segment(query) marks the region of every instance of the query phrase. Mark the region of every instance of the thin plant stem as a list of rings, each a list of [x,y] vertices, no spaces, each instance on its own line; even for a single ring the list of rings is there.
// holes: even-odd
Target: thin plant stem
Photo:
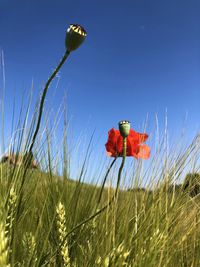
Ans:
[[[40,103],[39,112],[37,123],[33,136],[29,149],[29,153],[31,153],[37,136],[40,126],[42,114],[43,110],[44,102],[48,88],[51,82],[54,78],[64,63],[68,57],[70,53],[67,49],[66,51],[62,58],[60,62],[57,66],[55,70],[54,70],[52,74],[49,78],[44,88],[41,99]]]
[[[127,145],[127,138],[125,137],[123,137],[123,153],[122,162],[119,169],[118,176],[117,185],[115,194],[115,198],[117,196],[120,183],[121,179],[121,175],[124,165],[126,157]]]
[[[31,159],[32,161],[32,151],[40,126],[43,110],[44,102],[46,95],[48,89],[51,82],[54,78],[64,63],[68,57],[70,53],[67,49],[63,56],[56,68],[51,75],[47,81],[43,91],[40,103],[39,112],[39,113],[35,130],[33,136],[28,152],[25,157],[24,159],[24,163],[25,169],[22,178],[21,182],[20,191],[20,193],[22,189],[25,181],[26,174],[28,169],[28,164],[29,166]],[[21,204],[22,195],[20,194],[19,200],[18,203],[18,211],[19,211]]]
[[[111,169],[115,162],[117,158],[116,156],[111,163],[108,169],[104,178],[103,183],[101,187],[101,189],[98,200],[97,204],[97,208],[99,206],[101,199],[103,191],[106,181]]]

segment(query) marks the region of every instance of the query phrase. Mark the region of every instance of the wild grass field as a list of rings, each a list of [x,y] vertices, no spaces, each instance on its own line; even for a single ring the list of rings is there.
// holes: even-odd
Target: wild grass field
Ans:
[[[153,188],[120,190],[117,199],[95,217],[87,221],[97,210],[97,204],[101,187],[76,181],[54,175],[51,171],[45,172],[35,169],[25,169],[23,165],[11,165],[3,162],[0,166],[0,188],[1,204],[0,245],[0,266],[138,266],[199,266],[200,262],[199,248],[200,250],[199,201],[198,192],[190,196],[193,187],[198,185],[198,178],[195,185],[190,185],[187,190],[183,190],[183,185],[178,187],[171,183],[177,172],[181,175],[184,165],[181,156],[174,165],[170,172],[163,170],[162,178]],[[114,188],[105,186],[99,209],[106,205],[114,194]],[[191,180],[195,177],[191,175],[187,177]],[[184,153],[191,152],[191,148]]]
[[[130,168],[122,164],[126,157],[124,153],[116,160],[120,166],[112,165],[112,158],[109,162],[97,183],[89,183],[83,179],[83,174],[88,167],[85,160],[79,176],[73,180],[68,169],[69,157],[65,138],[67,129],[65,128],[63,134],[63,154],[57,161],[51,141],[52,133],[45,127],[45,137],[41,145],[37,139],[43,108],[44,101],[48,86],[63,62],[61,62],[47,82],[42,98],[38,102],[31,120],[29,118],[29,105],[24,114],[20,115],[14,131],[14,141],[10,142],[9,151],[10,155],[15,155],[15,159],[5,159],[0,165],[0,266],[37,267],[41,266],[94,267],[133,267],[200,267],[200,212],[199,205],[200,201],[198,193],[200,192],[199,157],[200,139],[198,134],[187,146],[176,147],[170,151],[166,151],[164,139],[160,140],[155,155],[151,154],[151,161],[145,172],[141,169],[140,160]],[[133,183],[129,188],[120,186],[128,179],[131,173]],[[63,168],[61,174],[55,173],[54,166],[58,163]],[[34,156],[39,164],[36,168],[31,168]],[[116,172],[118,176],[118,186],[112,186],[116,181]],[[193,172],[186,176],[189,169]],[[73,42],[77,42],[77,35]]]

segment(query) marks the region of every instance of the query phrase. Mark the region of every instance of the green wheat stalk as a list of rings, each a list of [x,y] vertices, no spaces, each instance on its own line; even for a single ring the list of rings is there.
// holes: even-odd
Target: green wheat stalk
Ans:
[[[62,256],[63,264],[64,267],[70,267],[71,265],[70,263],[69,250],[67,242],[65,238],[66,234],[66,228],[65,211],[64,206],[60,201],[56,208],[57,220],[57,228],[59,240],[60,248],[60,255]]]
[[[6,234],[5,229],[2,222],[0,222],[0,266],[3,267],[10,267],[10,264],[8,264],[9,253],[8,248],[8,239]]]

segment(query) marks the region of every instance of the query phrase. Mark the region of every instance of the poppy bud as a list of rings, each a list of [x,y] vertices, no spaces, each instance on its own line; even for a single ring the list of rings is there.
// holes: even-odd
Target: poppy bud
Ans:
[[[71,24],[67,30],[65,42],[66,49],[70,52],[78,48],[83,42],[87,34],[83,27],[77,24]]]
[[[124,121],[120,121],[119,124],[119,130],[122,137],[125,138],[129,135],[130,129],[130,122],[128,121],[122,120]]]

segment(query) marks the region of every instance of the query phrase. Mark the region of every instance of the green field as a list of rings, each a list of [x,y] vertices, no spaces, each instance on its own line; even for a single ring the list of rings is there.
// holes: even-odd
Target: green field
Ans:
[[[39,170],[27,170],[22,166],[13,166],[6,163],[0,165],[1,219],[0,229],[1,233],[0,266],[113,266],[170,266],[200,266],[200,252],[199,204],[198,195],[193,198],[189,196],[190,190],[183,191],[179,188],[170,186],[165,177],[153,190],[147,190],[132,189],[120,191],[117,199],[97,216],[78,227],[77,226],[96,212],[100,187],[70,180],[66,177],[64,179],[49,172],[45,173]],[[103,207],[111,199],[114,192],[113,188],[104,188],[103,194],[99,208]]]

